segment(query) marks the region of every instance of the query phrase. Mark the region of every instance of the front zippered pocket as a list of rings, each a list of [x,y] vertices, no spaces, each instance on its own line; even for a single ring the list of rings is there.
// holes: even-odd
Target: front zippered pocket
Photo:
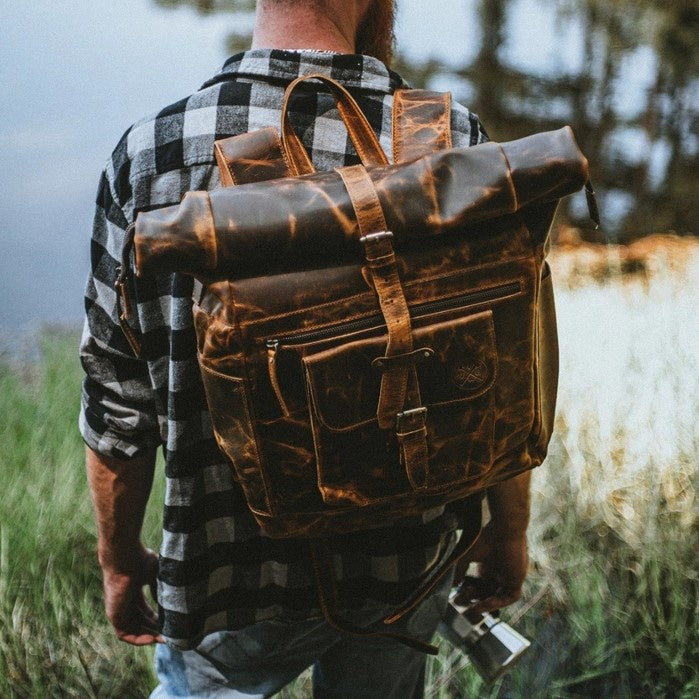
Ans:
[[[291,335],[268,338],[264,341],[267,351],[267,364],[270,382],[284,417],[288,417],[291,411],[283,394],[279,380],[277,354],[281,348],[307,344],[375,328],[379,332],[386,327],[382,313],[377,313],[369,316]],[[487,302],[500,300],[521,293],[522,283],[517,281],[498,285],[448,298],[416,304],[409,309],[411,320],[444,311],[466,308]]]
[[[435,313],[497,300],[519,293],[522,288],[521,282],[511,282],[457,296],[415,305],[409,308],[411,319]],[[340,323],[292,335],[275,337],[265,340],[265,344],[268,348],[308,343],[341,335],[350,332],[356,332],[375,327],[379,329],[385,327],[382,314],[378,313],[367,317]]]

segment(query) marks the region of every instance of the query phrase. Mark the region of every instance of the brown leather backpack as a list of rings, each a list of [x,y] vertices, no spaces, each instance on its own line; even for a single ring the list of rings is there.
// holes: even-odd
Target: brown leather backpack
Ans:
[[[180,205],[139,215],[132,233],[137,274],[184,271],[203,281],[194,303],[200,365],[217,443],[230,460],[253,514],[269,536],[319,538],[332,534],[376,527],[468,496],[542,463],[552,431],[558,374],[558,354],[553,292],[546,256],[548,233],[559,198],[582,188],[588,181],[587,163],[568,128],[502,144],[489,143],[469,148],[451,148],[448,95],[407,90],[394,95],[394,166],[389,164],[372,130],[349,92],[325,76],[300,77],[288,87],[283,108],[281,140],[272,128],[219,141],[215,148],[223,184],[232,185],[216,191],[188,193]],[[299,83],[313,77],[328,85],[364,165],[317,173],[287,119],[288,99]],[[137,342],[123,314],[125,331]],[[124,271],[129,262],[129,245],[125,247]],[[467,540],[449,563],[465,552]]]

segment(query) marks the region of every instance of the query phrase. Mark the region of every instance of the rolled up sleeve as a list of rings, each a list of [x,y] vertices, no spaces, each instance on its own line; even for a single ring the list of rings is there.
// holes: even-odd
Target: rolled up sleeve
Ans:
[[[118,323],[117,299],[114,284],[117,279],[121,245],[128,221],[117,203],[106,170],[100,181],[91,244],[91,268],[86,287],[85,300],[86,315],[80,349],[80,356],[85,375],[83,382],[79,429],[86,444],[97,453],[117,458],[132,458],[158,446],[160,441],[155,395],[150,378],[147,362],[134,357]]]

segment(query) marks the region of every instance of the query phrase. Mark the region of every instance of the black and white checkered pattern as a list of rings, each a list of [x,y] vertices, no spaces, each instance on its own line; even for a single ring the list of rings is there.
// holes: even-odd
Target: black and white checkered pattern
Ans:
[[[348,86],[367,116],[386,152],[391,153],[391,94],[403,81],[372,57],[256,49],[228,59],[221,72],[192,95],[135,124],[125,133],[109,160],[100,180],[91,246],[92,268],[86,291],[86,318],[81,353],[85,373],[80,428],[86,443],[100,454],[126,459],[163,444],[166,460],[166,491],[159,577],[159,604],[164,636],[177,648],[192,648],[207,632],[239,628],[276,615],[302,619],[319,613],[305,542],[273,540],[262,535],[246,507],[241,492],[214,441],[196,360],[191,300],[193,281],[183,275],[138,278],[134,288],[145,361],[134,359],[118,324],[114,285],[124,230],[139,212],[178,203],[187,191],[209,189],[220,185],[212,151],[214,140],[279,123],[284,86],[300,75],[321,71]],[[439,555],[459,520],[453,512],[440,512],[429,520],[338,538],[333,543],[341,604],[347,608],[379,602],[398,602],[408,596]],[[292,101],[290,117],[318,169],[330,169],[359,162],[330,96],[308,85]],[[454,146],[473,145],[486,139],[476,117],[463,107],[454,104],[452,123]]]

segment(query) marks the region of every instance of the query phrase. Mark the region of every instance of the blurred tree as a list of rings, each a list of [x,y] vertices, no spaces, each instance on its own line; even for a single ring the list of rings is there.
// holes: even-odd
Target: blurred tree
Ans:
[[[593,180],[600,196],[603,219],[605,208],[616,215],[607,219],[607,231],[624,240],[659,231],[673,230],[679,233],[697,233],[699,198],[695,194],[699,164],[698,103],[699,5],[696,0],[675,0],[661,3],[656,0],[477,0],[480,47],[471,63],[455,68],[434,57],[417,62],[398,52],[393,67],[415,86],[430,86],[438,77],[455,84],[454,97],[463,101],[467,97],[494,140],[507,140],[570,123],[582,148],[590,160]],[[502,59],[509,19],[515,6],[525,3],[532,12],[554,16],[559,24],[574,22],[581,33],[579,68],[574,72],[535,74]],[[624,73],[643,49],[651,52],[653,58],[648,87],[638,108],[622,103]],[[191,6],[203,14],[221,11],[247,13],[254,11],[255,0],[154,0],[163,7]],[[227,47],[232,54],[250,45],[249,33],[231,33]],[[584,229],[589,221],[567,202],[560,215]],[[474,13],[467,14],[465,0],[463,18],[449,21],[474,21]],[[537,36],[531,36],[532,46],[536,46]],[[630,146],[642,140],[641,148]]]
[[[425,85],[439,75],[455,75],[470,87],[471,101],[493,139],[506,140],[569,123],[574,128],[579,144],[590,160],[593,178],[603,206],[616,212],[614,220],[608,221],[608,231],[623,240],[654,232],[672,230],[680,234],[697,232],[699,198],[695,194],[699,164],[698,104],[699,5],[691,0],[663,3],[652,0],[540,0],[531,7],[555,13],[558,20],[575,20],[582,34],[580,65],[578,72],[538,75],[502,61],[508,16],[519,0],[479,0],[478,11],[481,33],[481,45],[474,61],[456,70],[433,58],[423,65],[412,65],[403,59],[399,67],[416,85]],[[635,111],[621,101],[623,68],[634,61],[641,48],[651,48],[656,74],[641,109]],[[586,216],[576,216],[567,205],[561,214],[583,229],[587,224]],[[641,131],[643,139],[642,154],[630,146]]]
[[[647,209],[652,208],[654,217],[666,228],[678,230],[696,230],[699,213],[697,186],[699,179],[699,136],[697,132],[699,124],[699,79],[698,75],[699,47],[699,3],[678,1],[673,3],[651,4],[654,16],[652,41],[658,56],[655,84],[649,92],[644,124],[650,143],[666,140],[669,147],[669,157],[666,172],[661,184],[650,191],[647,198]]]

